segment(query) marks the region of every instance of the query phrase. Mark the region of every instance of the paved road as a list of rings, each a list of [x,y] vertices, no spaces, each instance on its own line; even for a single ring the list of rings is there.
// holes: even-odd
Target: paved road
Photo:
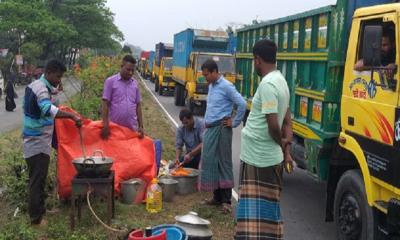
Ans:
[[[293,174],[284,176],[284,190],[282,194],[282,205],[281,203],[282,212],[285,223],[284,229],[285,239],[290,240],[332,240],[336,239],[335,233],[334,224],[324,222],[325,205],[325,188],[323,183],[319,183],[315,181],[303,170],[297,169]],[[161,96],[154,92],[154,84],[149,81],[145,80],[145,84],[147,85],[176,123],[180,124],[178,115],[181,108],[174,105],[173,97]],[[234,175],[238,176],[239,172],[239,166],[240,134],[241,126],[234,130],[233,144],[233,148]],[[237,177],[235,179],[235,189],[237,193],[238,179]]]
[[[22,116],[23,112],[22,109],[22,105],[25,88],[25,86],[17,86],[16,91],[18,96],[15,100],[17,106],[14,112],[7,112],[5,109],[5,97],[3,96],[0,102],[0,134],[10,131],[17,128],[21,128],[22,124]],[[59,97],[61,102],[66,101],[67,99],[66,95],[71,96],[77,92],[80,87],[77,81],[70,78],[64,78],[63,81],[64,93],[60,93],[58,97]]]

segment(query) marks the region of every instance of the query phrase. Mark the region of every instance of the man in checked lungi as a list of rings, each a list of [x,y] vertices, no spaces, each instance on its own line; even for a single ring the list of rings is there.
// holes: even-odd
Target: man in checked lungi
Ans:
[[[209,84],[209,90],[207,98],[207,106],[205,116],[205,126],[206,128],[203,139],[203,143],[200,180],[200,190],[205,191],[213,191],[213,198],[204,201],[203,204],[222,206],[222,210],[226,213],[231,212],[231,205],[232,189],[234,185],[232,162],[232,129],[238,126],[241,122],[246,110],[246,102],[238,92],[233,84],[227,80],[219,73],[217,64],[214,60],[210,59],[204,62],[201,67],[202,73]],[[233,108],[235,104],[237,106],[235,118],[233,116]]]
[[[235,239],[240,240],[283,239],[283,224],[280,212],[280,198],[282,186],[282,177],[283,169],[290,173],[293,167],[293,161],[290,154],[290,145],[292,137],[291,118],[289,107],[289,91],[286,80],[280,71],[276,69],[276,57],[277,47],[275,43],[269,40],[260,40],[253,46],[254,66],[255,70],[262,79],[253,98],[252,107],[245,126],[242,131],[240,160],[241,158],[239,197],[236,216],[237,220]]]

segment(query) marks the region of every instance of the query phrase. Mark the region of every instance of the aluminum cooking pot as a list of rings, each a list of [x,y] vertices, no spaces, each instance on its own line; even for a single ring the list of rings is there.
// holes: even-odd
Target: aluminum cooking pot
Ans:
[[[200,218],[196,212],[191,211],[187,214],[182,216],[177,216],[175,217],[176,223],[176,225],[184,229],[189,237],[189,240],[208,240],[212,239],[213,234],[210,228],[210,221]]]
[[[113,163],[113,159],[109,157],[105,157],[102,151],[100,150],[95,150],[90,157],[81,157],[73,160],[72,162],[74,166],[77,171],[78,175],[82,176],[91,177],[103,176],[108,174],[109,173]],[[100,154],[100,156],[96,156],[96,152]]]
[[[198,181],[199,171],[198,169],[187,168],[183,168],[191,171],[189,175],[187,176],[174,176],[170,174],[169,173],[169,178],[171,178],[177,181],[178,181],[177,189],[177,193],[180,195],[185,195],[197,192],[197,185]]]

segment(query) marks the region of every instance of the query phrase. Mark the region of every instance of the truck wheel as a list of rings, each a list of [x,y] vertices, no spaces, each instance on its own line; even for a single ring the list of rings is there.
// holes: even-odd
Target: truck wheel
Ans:
[[[155,92],[158,92],[159,90],[159,81],[158,77],[155,81]]]
[[[174,102],[175,106],[179,106],[179,102],[180,96],[179,97],[180,91],[179,92],[180,84],[178,84],[175,86],[174,93]]]
[[[335,194],[334,207],[334,215],[337,235],[337,239],[342,240],[374,240],[374,227],[373,212],[372,208],[368,205],[364,183],[360,170],[349,170],[343,174],[338,183]]]
[[[179,86],[179,106],[185,106],[185,92],[184,94],[185,89],[184,86],[180,85]]]

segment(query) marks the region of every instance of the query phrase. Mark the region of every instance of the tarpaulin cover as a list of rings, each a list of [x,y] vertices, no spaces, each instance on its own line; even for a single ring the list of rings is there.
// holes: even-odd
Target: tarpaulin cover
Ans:
[[[107,140],[103,140],[99,137],[102,127],[102,121],[93,121],[89,119],[84,119],[82,126],[83,140],[87,155],[91,155],[93,151],[99,149],[103,151],[105,156],[113,158],[114,162],[112,168],[115,172],[115,190],[117,194],[120,192],[120,183],[131,178],[140,178],[144,180],[148,183],[156,175],[155,150],[153,141],[150,137],[139,138],[137,133],[129,129],[110,122],[110,128],[111,134]],[[56,119],[56,129],[58,144],[58,159],[57,166],[58,192],[61,198],[68,198],[71,194],[71,180],[76,175],[76,171],[71,161],[83,155],[80,143],[79,133],[73,121],[68,119]],[[73,110],[63,107],[63,110],[72,112]]]

